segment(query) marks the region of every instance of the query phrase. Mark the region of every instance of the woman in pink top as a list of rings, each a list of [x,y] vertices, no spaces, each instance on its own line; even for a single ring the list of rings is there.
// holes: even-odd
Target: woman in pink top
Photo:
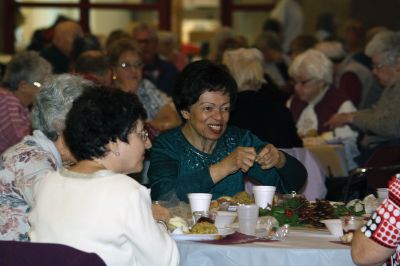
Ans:
[[[23,52],[14,56],[7,66],[2,85],[0,89],[0,154],[2,154],[5,150],[18,142],[25,136],[31,134],[31,126],[28,109],[32,104],[40,88],[42,80],[51,73],[51,65],[44,59],[35,52]]]

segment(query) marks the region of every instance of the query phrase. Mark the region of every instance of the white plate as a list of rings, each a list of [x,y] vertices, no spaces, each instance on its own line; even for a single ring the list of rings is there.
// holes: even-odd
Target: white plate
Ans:
[[[214,240],[221,239],[235,232],[235,230],[231,228],[219,228],[218,230],[218,234],[184,234],[186,233],[180,234],[171,234],[172,238],[176,240],[184,240],[197,241]]]

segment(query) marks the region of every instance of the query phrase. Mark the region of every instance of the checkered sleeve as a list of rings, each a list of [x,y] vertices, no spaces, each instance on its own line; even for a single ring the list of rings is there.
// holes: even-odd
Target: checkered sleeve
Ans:
[[[400,241],[400,181],[394,176],[389,183],[389,191],[388,196],[371,216],[366,225],[361,228],[361,231],[369,238],[376,242],[380,245],[389,248],[395,248],[399,245]]]

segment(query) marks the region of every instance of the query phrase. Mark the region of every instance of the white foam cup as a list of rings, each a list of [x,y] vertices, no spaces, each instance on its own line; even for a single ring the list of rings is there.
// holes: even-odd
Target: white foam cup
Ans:
[[[259,207],[256,205],[239,205],[238,208],[239,229],[239,232],[248,235],[255,235],[256,230],[259,211]]]
[[[208,212],[212,196],[212,194],[208,193],[189,193],[188,195],[190,206],[192,213],[195,212]]]
[[[276,187],[274,186],[253,186],[253,193],[255,200],[256,205],[260,207],[261,208],[266,208],[268,205],[269,203],[272,207],[273,198],[276,190]]]

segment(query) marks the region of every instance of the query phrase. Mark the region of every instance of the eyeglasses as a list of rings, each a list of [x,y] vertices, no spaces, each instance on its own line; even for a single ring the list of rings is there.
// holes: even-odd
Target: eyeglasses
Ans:
[[[122,62],[119,66],[120,67],[123,69],[131,69],[136,70],[141,68],[142,66],[143,68],[143,62],[139,61],[135,62],[131,62],[131,63],[126,62]]]
[[[312,81],[316,79],[312,78],[309,78],[311,79],[308,79],[304,81],[298,81],[294,80],[293,83],[295,85],[299,85],[303,87],[307,85],[307,83],[311,82]]]
[[[144,143],[148,138],[148,134],[149,135],[147,130],[143,129],[143,130],[139,132],[135,132],[141,139]]]
[[[382,69],[385,65],[384,63],[373,63],[372,68],[376,70],[378,70]]]
[[[36,81],[32,83],[35,87],[40,88],[41,88],[42,84],[39,82]]]

